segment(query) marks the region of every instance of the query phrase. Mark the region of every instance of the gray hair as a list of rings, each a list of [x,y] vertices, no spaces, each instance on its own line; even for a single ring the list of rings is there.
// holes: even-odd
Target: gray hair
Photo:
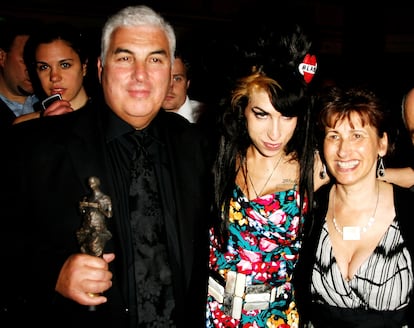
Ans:
[[[168,40],[171,56],[171,62],[173,64],[176,45],[176,36],[173,28],[162,16],[147,6],[143,5],[136,6],[129,6],[122,9],[108,19],[105,24],[102,30],[101,43],[101,54],[100,54],[102,66],[104,66],[107,52],[112,34],[117,28],[122,27],[151,26],[159,28],[164,31]]]

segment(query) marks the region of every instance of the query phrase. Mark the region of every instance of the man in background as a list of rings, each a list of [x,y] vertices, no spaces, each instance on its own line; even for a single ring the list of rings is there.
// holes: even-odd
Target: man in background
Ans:
[[[191,80],[191,70],[190,63],[185,59],[183,55],[178,52],[176,52],[172,68],[171,86],[162,106],[165,110],[175,112],[181,115],[192,123],[196,123],[204,109],[204,104],[198,101],[189,99],[188,92]]]
[[[407,92],[407,93],[403,99],[402,106],[402,117],[404,124],[405,128],[406,128],[412,143],[414,146],[414,87]]]
[[[399,132],[396,141],[392,160],[385,169],[385,176],[378,178],[385,181],[386,181],[408,188],[414,191],[414,114],[414,88],[411,88],[403,97],[401,107],[401,117],[403,124],[402,126],[398,128]]]
[[[13,18],[0,23],[1,34],[0,41],[0,131],[4,131],[4,128],[11,125],[16,117],[25,114],[30,113],[34,111],[34,104],[38,101],[37,97],[33,94],[33,90],[23,57],[24,46],[35,26],[32,21],[19,21]]]

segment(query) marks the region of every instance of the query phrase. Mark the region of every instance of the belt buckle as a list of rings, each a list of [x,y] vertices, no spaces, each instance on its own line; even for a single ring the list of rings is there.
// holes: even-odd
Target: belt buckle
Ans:
[[[275,295],[275,290],[267,285],[252,285],[246,287],[243,309],[247,311],[258,310],[264,310],[268,308],[271,301],[275,299],[274,295],[272,298],[272,293]]]
[[[227,274],[223,306],[223,310],[226,315],[229,315],[238,320],[241,318],[241,312],[243,304],[243,300],[245,291],[246,281],[246,275],[241,273],[237,273],[234,271],[228,271]]]
[[[258,310],[264,310],[269,308],[269,304],[275,300],[277,288],[266,285],[254,285],[246,286],[246,275],[241,273],[237,273],[234,271],[227,271],[227,278],[225,288],[220,283],[210,276],[209,279],[209,284],[208,291],[218,302],[223,304],[223,312],[227,315],[232,317],[238,321],[241,317],[242,309],[247,311]]]

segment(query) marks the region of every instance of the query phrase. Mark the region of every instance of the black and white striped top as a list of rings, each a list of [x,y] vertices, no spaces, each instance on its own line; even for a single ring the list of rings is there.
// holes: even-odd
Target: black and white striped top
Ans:
[[[398,223],[395,218],[371,256],[363,263],[350,281],[344,280],[334,257],[331,243],[325,221],[318,245],[316,256],[316,261],[313,268],[311,290],[313,299],[321,303],[343,308],[356,309],[370,309],[382,311],[391,311],[403,308],[409,303],[409,296],[413,288],[413,277],[411,257],[403,242]]]

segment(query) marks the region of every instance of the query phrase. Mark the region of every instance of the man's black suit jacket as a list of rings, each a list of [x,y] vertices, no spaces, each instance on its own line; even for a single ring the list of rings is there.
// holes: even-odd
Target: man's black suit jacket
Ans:
[[[37,323],[44,327],[91,327],[130,327],[132,323],[128,300],[133,282],[129,281],[127,269],[130,265],[127,255],[131,246],[126,218],[120,218],[118,199],[114,186],[114,175],[108,163],[108,152],[105,133],[106,119],[111,110],[104,106],[97,106],[68,114],[25,122],[12,127],[10,140],[17,140],[8,144],[1,161],[1,181],[3,192],[0,203],[1,218],[0,241],[2,248],[0,290],[2,311],[1,326],[7,328],[6,321],[13,327],[17,327],[14,320],[25,320],[32,325]],[[161,191],[166,220],[175,225],[178,233],[178,244],[168,244],[175,277],[175,283],[179,290],[177,304],[189,326],[196,327],[203,325],[208,249],[207,221],[211,192],[209,177],[210,173],[210,154],[207,145],[195,125],[190,124],[178,115],[161,111],[156,118],[162,136],[169,165],[168,171],[173,193]],[[68,256],[80,252],[75,233],[82,223],[78,208],[81,197],[89,192],[87,178],[96,175],[101,181],[101,190],[112,198],[114,215],[110,220],[113,237],[110,244],[117,257],[111,264],[111,270],[114,274],[113,285],[106,295],[109,301],[92,312],[86,307],[64,298],[54,290],[59,271]]]

